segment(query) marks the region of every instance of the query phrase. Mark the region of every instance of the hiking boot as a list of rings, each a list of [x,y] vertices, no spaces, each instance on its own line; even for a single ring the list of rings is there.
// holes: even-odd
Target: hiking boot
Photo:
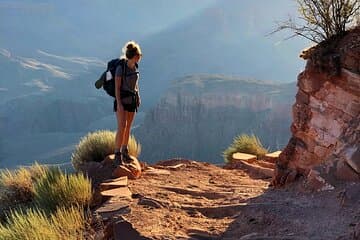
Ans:
[[[127,148],[125,148],[124,150],[123,148],[122,155],[121,159],[122,157],[122,162],[126,164],[128,164],[132,162],[132,158],[130,156]]]
[[[122,156],[121,152],[116,152],[115,154],[115,158],[113,162],[114,166],[116,167],[122,164]]]

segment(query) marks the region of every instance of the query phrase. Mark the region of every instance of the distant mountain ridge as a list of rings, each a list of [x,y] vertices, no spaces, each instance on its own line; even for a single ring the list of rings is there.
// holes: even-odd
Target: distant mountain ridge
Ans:
[[[67,97],[69,92],[73,92],[73,98],[79,99],[89,96],[99,96],[98,92],[94,91],[93,83],[100,73],[105,67],[106,63],[98,58],[60,56],[38,50],[38,56],[34,58],[19,56],[14,54],[6,49],[0,49],[0,99],[2,104],[9,100],[15,99],[21,97],[36,95],[44,95],[51,93],[49,97],[56,95]]]
[[[275,22],[290,13],[294,13],[296,9],[289,1],[281,0],[275,2],[263,0],[253,1],[243,1],[229,0],[222,1],[194,16],[148,38],[143,41],[144,57],[141,67],[143,79],[141,83],[145,99],[151,101],[151,96],[157,96],[170,86],[169,79],[180,78],[185,75],[206,73],[211,74],[237,75],[248,78],[259,79],[267,81],[288,82],[293,82],[303,65],[302,60],[297,57],[299,52],[307,43],[302,40],[282,41],[287,35],[266,36],[277,26]],[[154,104],[153,100],[150,105]]]
[[[257,135],[261,140],[264,146],[272,150],[279,149],[285,145],[290,134],[290,111],[296,89],[295,83],[269,83],[261,81],[247,80],[236,76],[205,75],[193,75],[178,79],[161,99],[155,108],[148,112],[142,125],[134,131],[137,138],[142,145],[142,153],[140,157],[149,162],[176,157],[180,157],[199,160],[214,163],[218,163],[223,161],[221,154],[230,144],[235,136],[244,133]]]

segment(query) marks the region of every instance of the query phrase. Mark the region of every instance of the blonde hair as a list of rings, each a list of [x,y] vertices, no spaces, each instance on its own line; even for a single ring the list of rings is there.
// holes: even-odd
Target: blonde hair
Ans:
[[[125,45],[122,49],[122,54],[120,58],[131,59],[135,56],[138,55],[140,55],[141,57],[142,54],[140,46],[134,41],[130,41],[125,44]]]

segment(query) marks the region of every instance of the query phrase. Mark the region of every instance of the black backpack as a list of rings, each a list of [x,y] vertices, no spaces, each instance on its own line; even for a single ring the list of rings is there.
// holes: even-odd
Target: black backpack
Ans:
[[[103,84],[103,88],[107,93],[109,95],[115,98],[115,75],[117,66],[120,65],[123,69],[123,76],[125,76],[125,67],[124,69],[125,63],[125,59],[121,59],[117,58],[118,59],[114,59],[108,62],[107,66],[107,70],[105,72],[105,78]],[[106,72],[109,70],[112,76],[110,80],[106,80]]]
[[[123,72],[122,70],[123,75],[122,79],[124,79],[126,75],[126,70],[125,65],[126,61],[123,57],[122,59],[117,58],[110,61],[109,61],[107,65],[107,69],[95,83],[95,87],[98,89],[102,87],[106,92],[109,95],[115,98],[115,75],[117,66],[121,65]],[[111,78],[110,80],[106,80],[106,75],[109,70],[111,74]],[[136,64],[136,68],[138,68],[138,64]]]

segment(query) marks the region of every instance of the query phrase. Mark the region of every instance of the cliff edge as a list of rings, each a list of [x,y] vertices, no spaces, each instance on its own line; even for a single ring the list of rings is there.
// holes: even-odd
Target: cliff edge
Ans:
[[[337,36],[305,51],[301,55],[307,62],[305,70],[298,75],[298,91],[296,95],[296,101],[292,108],[293,120],[291,127],[292,136],[276,163],[276,168],[273,183],[276,187],[294,181],[301,176],[308,178],[315,176],[333,184],[340,180],[359,181],[360,177],[360,26],[341,36]]]
[[[98,221],[92,224],[97,232],[89,233],[93,238],[88,239],[118,239],[124,240],[165,239],[220,240],[290,239],[294,240],[303,239],[359,239],[360,235],[359,208],[360,200],[360,183],[344,183],[331,191],[310,192],[305,190],[300,192],[294,187],[277,189],[269,188],[270,179],[264,178],[253,178],[251,172],[243,169],[226,169],[207,163],[183,159],[170,159],[145,168],[141,177],[136,180],[131,180],[125,177],[103,181],[100,185],[101,197],[93,210]]]

